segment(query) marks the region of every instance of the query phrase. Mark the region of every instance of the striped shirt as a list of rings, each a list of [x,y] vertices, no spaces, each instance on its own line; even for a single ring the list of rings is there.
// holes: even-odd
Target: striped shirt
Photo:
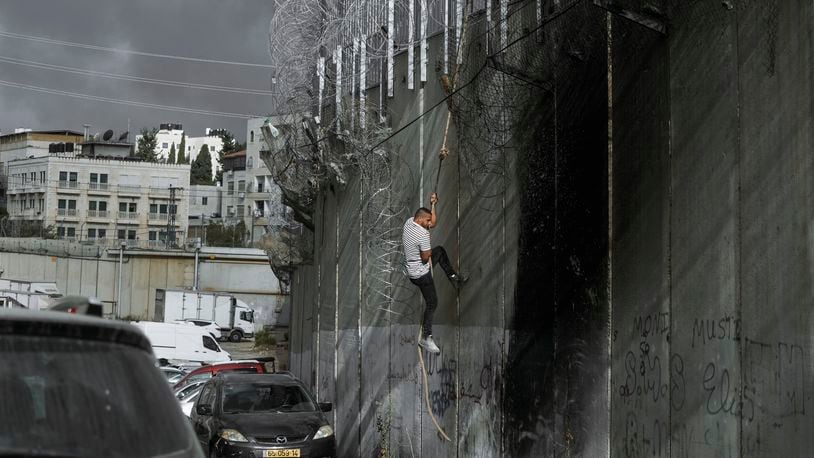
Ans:
[[[426,274],[430,271],[430,263],[422,263],[420,253],[422,251],[427,251],[431,250],[430,234],[428,230],[418,224],[410,216],[403,226],[403,246],[405,261],[405,269],[409,278],[416,279]]]

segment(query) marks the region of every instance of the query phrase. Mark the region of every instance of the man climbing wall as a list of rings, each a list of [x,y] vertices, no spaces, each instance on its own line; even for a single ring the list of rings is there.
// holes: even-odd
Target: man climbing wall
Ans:
[[[437,193],[433,192],[430,197],[431,209],[424,207],[419,208],[412,217],[408,218],[403,227],[403,246],[405,262],[405,269],[411,282],[419,287],[426,304],[422,324],[422,336],[417,344],[431,353],[440,354],[440,349],[433,340],[432,333],[432,323],[433,315],[437,305],[437,297],[432,274],[431,265],[438,263],[442,267],[448,278],[456,288],[460,287],[469,279],[454,271],[445,250],[442,246],[431,247],[429,229],[437,225],[436,206],[438,199]]]

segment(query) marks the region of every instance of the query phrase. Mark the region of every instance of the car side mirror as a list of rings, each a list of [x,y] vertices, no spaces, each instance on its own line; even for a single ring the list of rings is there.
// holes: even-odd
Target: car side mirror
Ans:
[[[320,402],[318,404],[320,411],[325,412],[330,412],[332,409],[332,403],[330,402]]]
[[[212,414],[212,407],[209,405],[198,405],[197,407],[196,405],[196,410],[197,414],[202,415],[211,416]]]

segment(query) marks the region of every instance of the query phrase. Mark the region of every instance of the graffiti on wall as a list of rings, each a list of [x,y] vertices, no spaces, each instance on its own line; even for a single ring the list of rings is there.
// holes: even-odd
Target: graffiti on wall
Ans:
[[[806,415],[806,351],[803,345],[782,340],[761,341],[743,335],[740,319],[731,313],[712,318],[693,317],[690,345],[682,351],[670,351],[671,321],[668,313],[659,312],[651,315],[635,317],[629,324],[627,349],[620,348],[618,330],[613,334],[614,350],[623,352],[623,357],[614,357],[614,404],[624,406],[615,417],[624,424],[615,433],[613,449],[618,456],[693,456],[693,450],[703,446],[735,454],[742,446],[741,453],[765,452],[766,430],[779,430],[789,418]],[[720,358],[727,353],[739,355],[732,359]],[[711,354],[706,346],[719,345]]]

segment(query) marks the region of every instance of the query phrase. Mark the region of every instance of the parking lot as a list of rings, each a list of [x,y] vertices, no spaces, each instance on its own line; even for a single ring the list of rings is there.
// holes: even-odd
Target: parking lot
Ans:
[[[288,341],[285,339],[286,333],[282,331],[274,332],[275,337],[278,342],[276,346],[270,349],[256,349],[254,339],[245,339],[238,343],[231,342],[227,341],[219,342],[221,347],[230,354],[233,360],[241,360],[271,357],[275,357],[275,370],[289,370],[288,345]]]

